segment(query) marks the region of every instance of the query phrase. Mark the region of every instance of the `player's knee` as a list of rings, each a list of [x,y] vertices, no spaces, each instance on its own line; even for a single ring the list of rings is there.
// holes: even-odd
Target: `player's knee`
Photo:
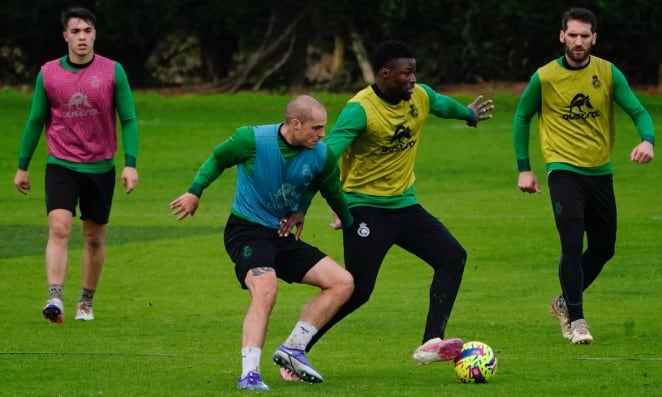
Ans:
[[[363,305],[369,301],[372,291],[357,289],[355,285],[353,292],[346,305],[353,307],[355,309]]]
[[[103,236],[95,235],[85,235],[85,244],[89,249],[96,250],[102,249],[104,246],[104,238]]]
[[[440,269],[444,269],[450,273],[457,274],[462,274],[464,270],[467,259],[467,252],[462,246],[458,245],[453,253],[449,255],[446,255],[444,259],[440,261],[438,265],[434,270]]]
[[[71,224],[66,222],[60,222],[56,221],[54,222],[50,222],[49,227],[49,238],[57,240],[65,240],[69,239],[71,232]]]
[[[337,286],[343,297],[347,299],[351,296],[354,291],[354,281],[352,276],[349,272],[345,272],[345,273],[338,282]]]
[[[277,286],[276,284],[262,283],[257,283],[250,288],[249,288],[253,300],[265,303],[271,303],[275,302],[278,290]]]
[[[615,253],[615,249],[614,245],[609,245],[599,252],[599,258],[598,258],[600,262],[605,263],[611,259],[612,259]]]
[[[354,284],[352,275],[348,272],[343,270],[343,272],[335,277],[334,278],[333,282],[328,290],[331,293],[335,296],[337,301],[341,303],[347,301],[352,294],[354,290]]]
[[[461,274],[464,270],[465,265],[467,260],[467,253],[465,249],[461,247],[460,248],[459,254],[456,259],[455,264],[455,270]]]
[[[271,268],[258,268],[250,270],[246,277],[245,282],[253,298],[262,301],[275,301],[278,291],[278,281],[274,271],[264,271]]]

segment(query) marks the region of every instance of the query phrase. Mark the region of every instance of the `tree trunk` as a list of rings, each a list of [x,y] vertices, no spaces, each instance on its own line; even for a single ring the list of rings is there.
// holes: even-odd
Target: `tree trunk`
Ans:
[[[283,30],[278,30],[278,23],[283,19],[279,17],[278,9],[273,11],[262,42],[258,48],[252,53],[245,64],[237,65],[235,70],[239,71],[221,83],[219,87],[220,91],[235,92],[241,88],[245,83],[252,83],[254,89],[259,88],[266,79],[279,68],[288,61],[290,55],[292,50],[293,39],[299,23],[310,12],[310,4],[301,9],[297,15],[287,24]]]
[[[344,41],[340,35],[336,35],[334,42],[334,47],[332,63],[331,71],[333,76],[337,76],[342,72],[343,68],[344,57],[345,45]]]
[[[296,36],[292,36],[288,49],[282,55],[278,61],[274,62],[272,66],[264,72],[257,82],[253,86],[253,91],[256,91],[260,89],[265,80],[286,63],[289,59],[293,51],[294,44],[296,40]]]
[[[366,84],[371,84],[374,80],[374,75],[370,61],[366,50],[361,37],[357,29],[353,25],[350,28],[350,35],[351,39],[352,49],[355,54],[357,61],[362,72],[363,78]]]

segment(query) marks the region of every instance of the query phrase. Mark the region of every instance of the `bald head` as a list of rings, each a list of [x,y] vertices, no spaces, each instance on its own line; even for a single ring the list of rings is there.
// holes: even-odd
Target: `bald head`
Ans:
[[[294,119],[299,120],[302,124],[316,117],[320,113],[326,113],[324,106],[319,101],[313,97],[308,95],[299,95],[290,101],[286,108],[285,115],[285,123],[288,124]]]
[[[327,120],[327,115],[324,106],[316,99],[308,95],[301,95],[296,97],[287,105],[285,113],[285,121],[281,128],[281,134],[288,144],[295,146],[302,146],[308,148],[312,148],[325,137],[325,127]]]

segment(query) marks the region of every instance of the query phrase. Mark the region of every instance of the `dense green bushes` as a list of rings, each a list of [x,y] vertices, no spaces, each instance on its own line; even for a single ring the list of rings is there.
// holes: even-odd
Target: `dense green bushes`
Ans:
[[[421,0],[336,0],[332,1],[271,0],[260,3],[219,0],[174,0],[165,2],[153,0],[99,0],[78,2],[94,11],[98,17],[97,51],[122,62],[134,86],[188,85],[205,83],[224,90],[296,87],[345,89],[365,81],[359,62],[361,51],[369,53],[379,41],[389,38],[406,39],[416,50],[419,66],[419,78],[431,83],[527,80],[537,66],[560,54],[558,35],[562,12],[573,3],[591,8],[598,15],[598,42],[594,53],[613,61],[636,84],[658,84],[662,52],[661,36],[662,3],[645,0],[607,0],[575,2],[560,1],[538,2],[526,0],[439,1]],[[42,62],[63,55],[66,47],[60,35],[59,13],[70,1],[5,1],[0,12],[0,84],[31,84]]]

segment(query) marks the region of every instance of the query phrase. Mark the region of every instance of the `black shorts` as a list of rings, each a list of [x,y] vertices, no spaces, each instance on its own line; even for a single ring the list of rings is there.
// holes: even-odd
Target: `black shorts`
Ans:
[[[372,290],[381,264],[387,253],[394,244],[422,259],[434,269],[462,262],[467,258],[465,250],[444,224],[418,204],[407,207],[396,209],[387,209],[363,206],[350,208],[354,219],[354,223],[351,228],[343,230],[343,241],[345,266],[354,277],[356,287]]]
[[[584,230],[590,231],[594,230],[615,233],[617,226],[617,214],[612,175],[589,176],[567,171],[551,171],[548,176],[548,183],[553,212],[557,228],[561,228],[566,222],[581,221],[584,225]]]
[[[45,189],[47,213],[55,209],[64,209],[70,211],[76,217],[76,206],[79,205],[82,220],[90,220],[97,224],[103,225],[108,224],[115,185],[115,167],[106,173],[97,174],[77,172],[55,164],[47,164],[45,175]]]
[[[247,289],[244,281],[247,273],[250,269],[261,267],[269,267],[275,269],[277,277],[289,283],[300,283],[307,272],[322,259],[326,256],[323,252],[301,240],[296,240],[293,233],[286,237],[279,237],[276,230],[242,219],[234,215],[230,215],[224,231],[224,237],[225,249],[235,265],[235,274],[243,289]]]

